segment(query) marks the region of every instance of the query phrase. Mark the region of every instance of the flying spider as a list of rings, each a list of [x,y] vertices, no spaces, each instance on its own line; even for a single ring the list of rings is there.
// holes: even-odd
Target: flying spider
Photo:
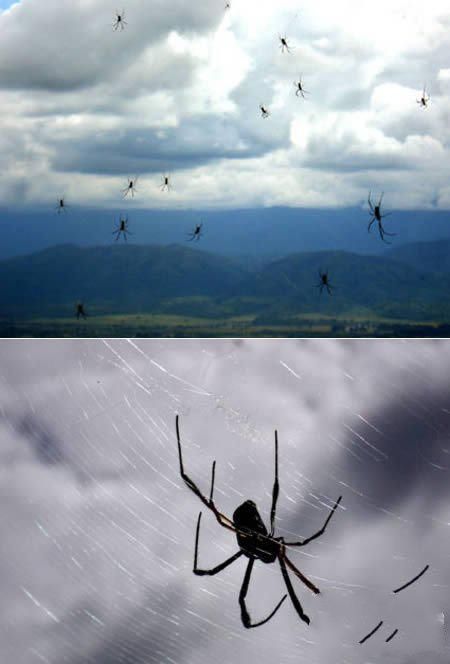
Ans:
[[[130,192],[133,198],[136,191],[136,184],[138,179],[138,175],[133,179],[135,180],[128,178],[128,183],[127,187],[122,190],[123,195],[124,193],[124,199]]]
[[[282,37],[283,36],[279,35],[280,47],[280,49],[283,53],[286,49],[289,54],[291,51],[289,45],[288,45],[286,36]]]
[[[424,86],[423,91],[421,98],[416,100],[416,101],[422,108],[426,108],[430,99],[429,95],[427,98],[426,90],[426,86]]]
[[[294,86],[296,89],[296,93],[295,93],[297,97],[301,94],[302,98],[306,99],[305,94],[309,94],[309,92],[304,89],[303,86],[302,82],[302,78],[300,75],[300,78],[298,82],[294,82]]]
[[[188,237],[188,241],[196,240],[197,241],[199,240],[202,234],[202,228],[203,224],[201,223],[196,225],[194,230],[190,233]]]
[[[384,195],[384,191],[381,195],[378,204],[374,205],[371,200],[371,192],[369,192],[368,200],[369,208],[370,208],[369,213],[373,216],[368,226],[368,232],[370,232],[372,225],[377,220],[380,237],[385,243],[391,244],[385,239],[384,235],[390,236],[394,236],[397,234],[391,233],[387,233],[384,229],[382,223],[382,219],[385,217],[390,216],[391,213],[381,214],[381,205]]]
[[[171,188],[170,180],[170,176],[168,175],[162,175],[163,179],[162,183],[160,187],[161,191],[165,191],[163,190],[169,191]]]
[[[262,104],[260,104],[259,109],[260,107],[262,117],[265,118],[269,117],[270,113],[270,111]]]
[[[128,229],[128,217],[124,217],[124,218],[121,217],[119,221],[119,226],[114,230],[112,234],[117,236],[115,237],[116,242],[119,238],[122,233],[126,242],[127,240],[127,235],[129,234],[133,234]]]
[[[328,273],[328,271],[324,272],[324,273],[320,270],[319,269],[319,274],[320,280],[318,285],[317,283],[317,287],[320,288],[320,295],[321,295],[324,288],[326,288],[329,295],[333,294],[331,292],[333,288],[329,282]]]
[[[116,9],[116,17],[113,23],[113,28],[115,32],[116,31],[120,28],[123,32],[124,28],[124,26],[128,24],[127,23],[125,19],[125,12],[123,9],[121,15]]]
[[[57,199],[57,204],[55,209],[56,209],[58,214],[60,214],[62,212],[66,213],[67,211],[67,205],[66,205],[64,197]]]
[[[341,500],[341,495],[334,505],[320,530],[303,541],[286,542],[283,537],[275,537],[275,520],[277,501],[279,492],[278,471],[278,436],[275,430],[275,477],[273,486],[270,519],[270,533],[263,522],[256,505],[252,500],[246,500],[234,512],[232,520],[219,511],[213,499],[215,472],[215,460],[212,465],[211,487],[209,498],[204,495],[190,477],[185,473],[183,463],[179,429],[179,418],[177,414],[176,419],[176,432],[181,476],[185,483],[214,515],[220,525],[236,534],[239,551],[225,561],[209,570],[199,569],[197,565],[201,515],[201,511],[197,521],[193,572],[197,575],[215,575],[230,565],[243,555],[249,558],[239,596],[239,603],[241,611],[241,619],[244,627],[251,628],[263,625],[273,617],[287,597],[286,593],[270,614],[264,619],[253,624],[245,602],[252,571],[256,559],[268,564],[278,560],[286,587],[293,605],[301,620],[309,625],[310,619],[304,612],[288,574],[288,568],[315,594],[321,593],[319,589],[297,569],[287,556],[285,547],[294,546],[304,546],[322,535]]]
[[[77,303],[76,308],[76,316],[78,320],[81,316],[82,317],[85,319],[87,318],[87,314],[85,313],[84,306],[82,303]]]

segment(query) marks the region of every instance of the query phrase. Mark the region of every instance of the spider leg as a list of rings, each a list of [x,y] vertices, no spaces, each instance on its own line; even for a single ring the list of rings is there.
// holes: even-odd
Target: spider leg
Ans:
[[[322,528],[313,535],[301,542],[285,542],[285,546],[303,546],[307,544],[313,540],[319,537],[324,533],[326,528],[336,509],[342,500],[342,496],[340,496],[331,510]]]
[[[332,287],[328,284],[326,284],[328,294],[330,295],[332,294],[331,289]]]
[[[368,226],[368,232],[370,232],[372,226],[375,221],[375,215],[370,222]]]
[[[278,468],[278,435],[276,430],[275,433],[275,476],[272,494],[272,502],[270,520],[271,518],[271,526],[270,537],[272,537],[274,533],[275,529],[275,522],[276,506],[279,493]]]
[[[373,215],[374,211],[373,204],[372,205],[371,198],[371,192],[370,190],[368,198],[368,202],[370,209],[370,210]]]
[[[302,620],[309,625],[310,621],[309,617],[305,614],[298,598],[295,592],[289,577],[284,558],[280,554],[279,559],[280,566],[285,583],[291,600],[297,613]]]
[[[248,590],[251,574],[255,559],[250,557],[246,570],[244,578],[239,595],[239,602],[241,609],[241,617],[243,625],[247,628],[252,628],[260,626],[269,621],[275,614],[283,603],[287,596],[285,594],[268,617],[256,623],[252,624],[251,619],[246,607],[245,600]]]
[[[218,573],[230,565],[238,559],[244,553],[240,550],[232,556],[223,562],[213,568],[208,570],[200,569],[197,567],[198,553],[198,549],[200,526],[201,518],[202,514],[200,511],[197,523],[195,545],[194,562],[193,573],[200,576],[207,575],[211,576]]]
[[[320,594],[320,590],[306,577],[301,573],[298,569],[288,558],[284,552],[283,557],[287,565],[306,586],[315,594]]]
[[[215,460],[212,469],[212,482],[209,500],[205,497],[197,486],[185,472],[183,463],[181,445],[179,430],[179,417],[177,414],[176,419],[176,432],[178,448],[180,472],[182,478],[186,484],[214,514],[219,524],[226,528],[235,532],[236,530],[232,521],[227,517],[218,511],[213,500],[213,494],[215,471]]]

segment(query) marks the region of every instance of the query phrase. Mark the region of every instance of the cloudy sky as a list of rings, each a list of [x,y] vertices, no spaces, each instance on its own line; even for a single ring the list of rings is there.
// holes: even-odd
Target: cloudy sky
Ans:
[[[446,341],[138,341],[3,341],[0,345],[1,365],[0,479],[2,539],[0,550],[0,634],[3,660],[24,664],[148,664],[164,662],[179,664],[246,661],[250,664],[330,664],[337,661],[347,664],[448,664],[450,643],[443,630],[443,615],[449,614],[450,552],[449,476],[450,460],[450,343]],[[240,622],[238,595],[246,564],[241,560],[213,578],[192,575],[195,524],[201,505],[178,476],[174,414],[179,413],[186,470],[207,493],[212,460],[217,459],[215,499],[228,516],[244,499],[253,498],[268,523],[273,477],[274,429],[279,431],[281,488],[276,523],[278,535],[306,538],[320,528],[338,494],[344,499],[322,538],[289,556],[322,591],[316,597],[295,578],[294,586],[312,623],[307,627],[287,601],[268,625],[247,631]],[[248,598],[249,610],[256,621],[267,615],[285,591],[279,566],[256,563]],[[236,539],[204,512],[200,537],[199,565],[211,568],[237,551]],[[415,584],[396,595],[392,591],[428,565],[430,570]],[[358,642],[382,619],[383,627],[362,646]],[[400,631],[389,644],[384,641],[396,628]]]
[[[0,18],[0,145],[1,165],[0,194],[3,206],[53,206],[61,195],[73,204],[109,208],[117,207],[128,178],[139,177],[136,195],[128,207],[155,208],[235,208],[280,205],[307,207],[363,206],[369,189],[386,192],[385,201],[390,208],[450,208],[449,152],[450,148],[450,9],[448,0],[378,0],[342,0],[338,3],[325,0],[231,0],[231,9],[225,10],[225,0],[124,0],[118,9],[116,0],[44,0],[22,0],[12,4],[2,0]],[[127,24],[122,32],[112,30],[116,9],[123,10]],[[295,96],[294,82],[301,76],[309,94],[306,100]],[[432,101],[424,110],[416,102],[425,84]],[[171,174],[172,191],[160,191],[163,173]],[[285,36],[292,52],[280,52],[279,35]],[[262,120],[258,105],[265,104],[272,115]]]

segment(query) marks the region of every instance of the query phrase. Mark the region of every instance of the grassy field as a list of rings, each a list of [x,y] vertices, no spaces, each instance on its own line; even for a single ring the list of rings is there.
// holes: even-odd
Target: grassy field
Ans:
[[[94,316],[87,319],[78,321],[71,318],[42,318],[30,320],[0,320],[0,336],[7,337],[180,337],[331,337],[450,337],[450,325],[441,325],[435,322],[418,323],[410,320],[398,320],[358,315],[351,318],[330,316],[318,314],[299,314],[281,322],[267,323],[258,323],[258,315],[247,315],[222,318],[206,318],[164,314],[143,314],[137,315]]]

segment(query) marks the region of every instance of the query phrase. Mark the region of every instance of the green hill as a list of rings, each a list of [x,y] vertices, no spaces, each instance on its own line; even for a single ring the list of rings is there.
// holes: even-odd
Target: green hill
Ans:
[[[171,246],[140,246],[130,244],[107,247],[80,248],[70,245],[62,245],[34,254],[0,262],[0,308],[3,321],[13,318],[73,318],[76,301],[82,301],[89,316],[121,314],[160,314],[190,317],[226,319],[233,316],[258,316],[259,321],[275,323],[304,315],[347,316],[349,320],[374,317],[419,321],[450,322],[450,274],[434,274],[422,268],[427,261],[426,246],[421,248],[423,258],[418,270],[406,261],[394,260],[392,251],[386,256],[366,256],[340,251],[334,251],[294,254],[251,270],[238,261],[205,252],[193,247]],[[319,294],[319,270],[328,272],[334,295]],[[413,256],[416,248],[403,247],[403,254]],[[428,243],[431,258],[436,254],[435,243]]]

